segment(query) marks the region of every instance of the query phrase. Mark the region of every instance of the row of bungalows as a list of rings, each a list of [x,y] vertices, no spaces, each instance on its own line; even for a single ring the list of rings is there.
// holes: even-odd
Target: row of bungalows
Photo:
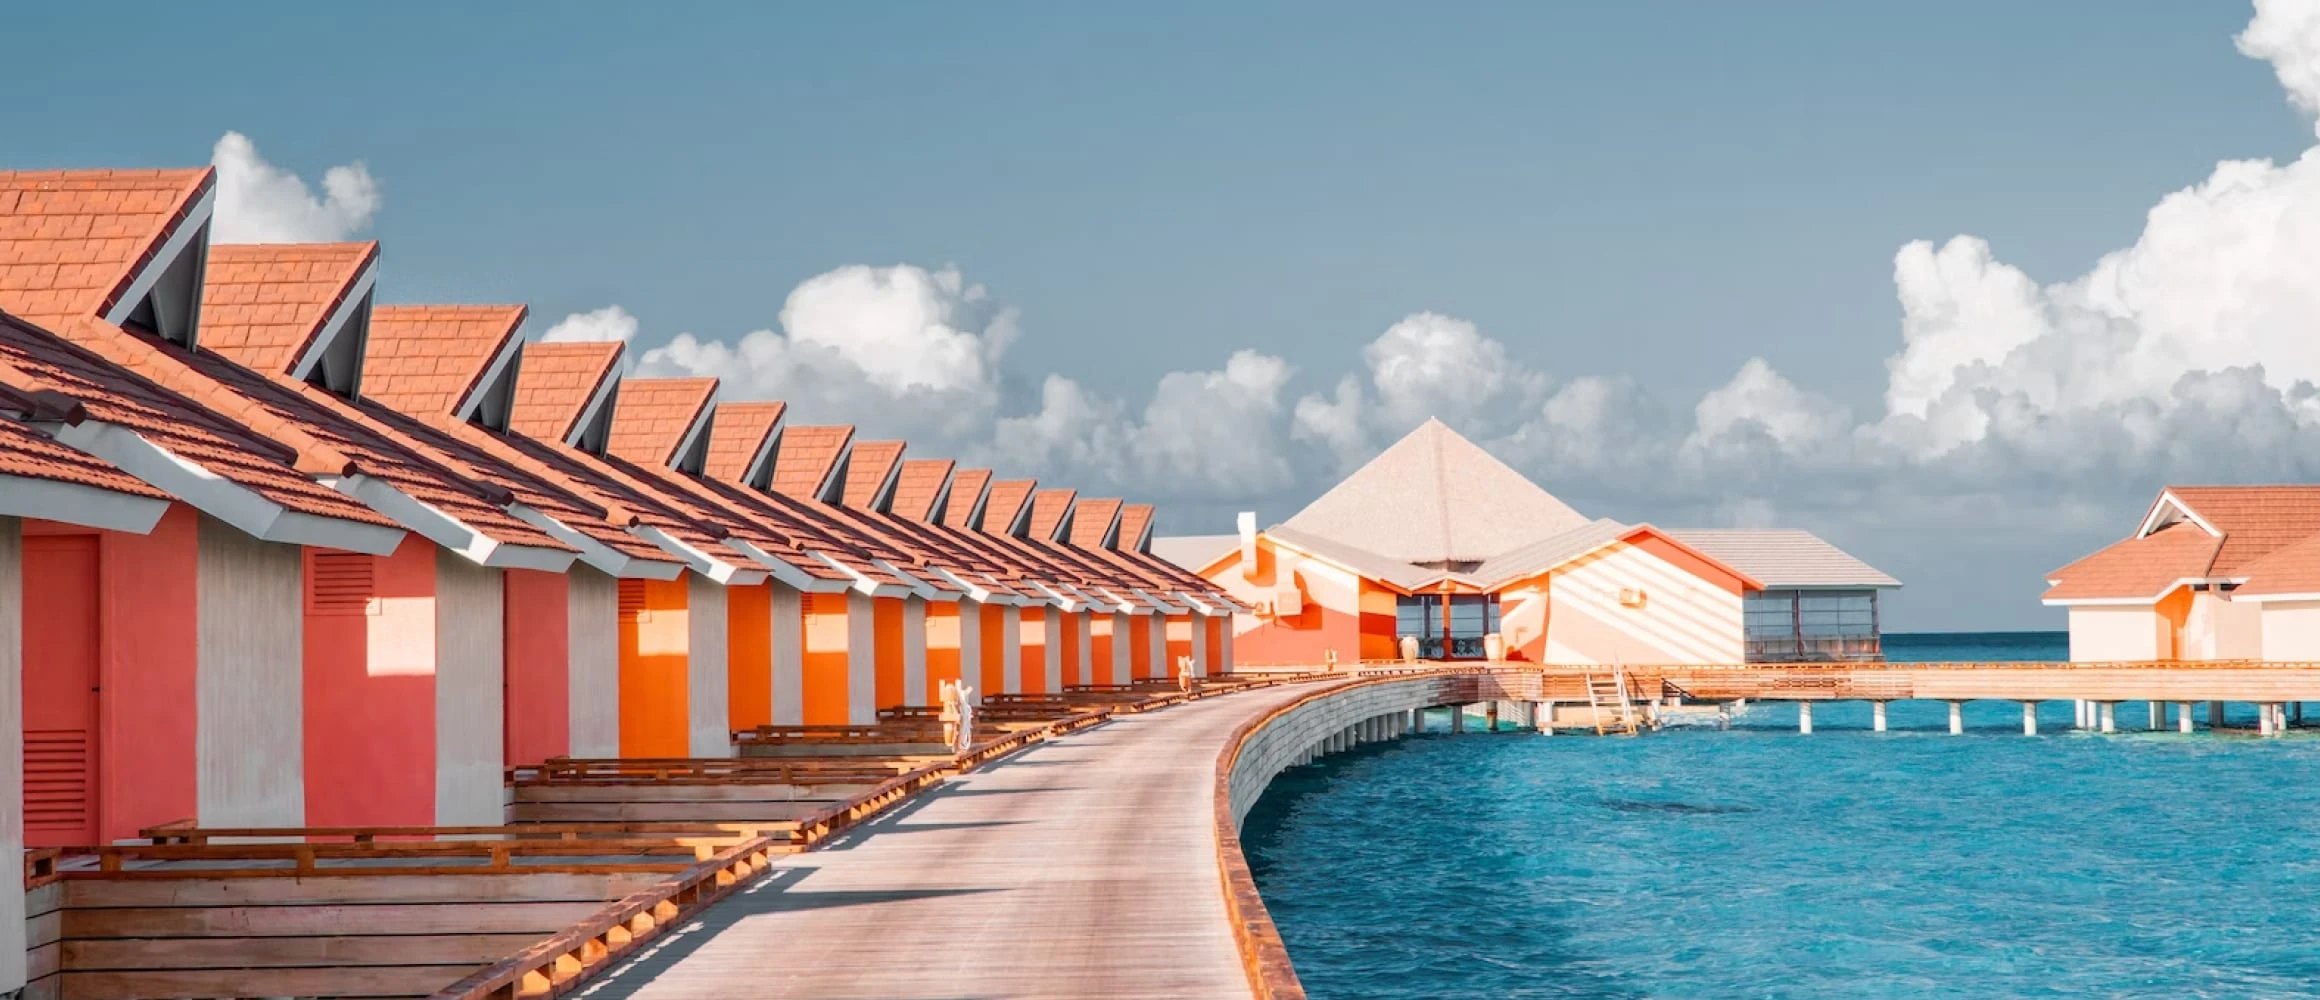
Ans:
[[[2044,604],[2067,609],[2070,659],[2081,662],[2262,660],[2320,662],[2320,485],[2262,485],[2258,486],[2171,486],[2162,490],[2128,537],[2048,574]]]
[[[1715,664],[1881,659],[1881,600],[1900,583],[1807,531],[1795,530],[1683,530],[1586,517],[1438,420],[1428,420],[1287,520],[1262,530],[1244,513],[1238,535],[1160,538],[1153,551],[1209,581],[1249,610],[1234,615],[1238,662],[1248,665],[1393,660],[1502,660],[1560,665]]]
[[[524,343],[522,305],[380,305],[378,244],[209,245],[213,170],[0,173],[0,692],[0,742],[21,747],[21,767],[0,767],[0,843],[12,848],[102,844],[178,820],[215,828],[495,824],[505,816],[505,768],[555,757],[730,756],[735,731],[765,725],[874,724],[881,709],[935,703],[942,682],[961,679],[979,691],[1033,693],[1231,670],[1228,597],[1148,553],[1153,509],[906,455],[903,443],[858,441],[849,426],[790,426],[781,402],[718,402],[715,379],[623,379],[620,343]],[[0,993],[23,985],[22,948],[0,940]],[[20,897],[0,891],[0,933],[21,934]]]

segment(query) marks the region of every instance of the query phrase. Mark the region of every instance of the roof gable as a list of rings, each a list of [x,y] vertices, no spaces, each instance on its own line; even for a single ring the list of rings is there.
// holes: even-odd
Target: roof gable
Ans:
[[[498,376],[509,374],[520,346],[514,336],[529,312],[524,305],[399,305],[374,307],[364,366],[364,394],[391,408],[414,414],[444,413],[466,420],[481,403],[483,393]]]
[[[358,393],[380,250],[376,242],[322,244],[247,244],[212,247],[203,285],[201,346],[220,353],[247,369],[305,380],[311,377],[342,396]]]
[[[2117,542],[2048,574],[2049,589],[2041,599],[2050,604],[2093,603],[2147,603],[2158,599],[2182,583],[2207,578],[2222,540],[2189,523],[2170,523],[2144,535]]]
[[[777,448],[771,486],[773,491],[799,499],[822,501],[837,499],[833,488],[841,482],[847,450],[855,430],[851,425],[788,426],[782,433]]]
[[[590,429],[600,424],[607,437],[619,380],[614,376],[625,345],[615,341],[596,342],[530,343],[523,346],[508,429],[534,439],[577,445]],[[595,450],[601,451],[605,442],[599,441]]]
[[[2208,572],[2217,576],[2236,576],[2268,554],[2320,532],[2320,485],[2266,485],[2258,486],[2172,486],[2164,490],[2142,530],[2146,535],[2180,519],[2187,519],[2211,533],[2220,532],[2222,539]],[[2173,512],[2187,514],[2187,518],[2174,518]]]
[[[1076,496],[1076,489],[1062,488],[1036,491],[1033,495],[1028,525],[1029,537],[1045,541],[1056,540],[1063,537]]]
[[[1294,530],[1334,540],[1415,565],[1480,561],[1588,524],[1580,514],[1436,419],[1428,420],[1283,523]]]
[[[715,378],[631,378],[623,380],[614,408],[607,451],[626,460],[648,466],[679,467],[687,453],[706,446],[711,404],[719,385]]]
[[[781,401],[717,403],[710,425],[708,451],[703,472],[710,477],[759,489],[767,488],[770,483],[775,443],[787,405]]]
[[[1118,526],[1122,501],[1118,499],[1084,499],[1077,502],[1071,516],[1070,544],[1083,549],[1114,548],[1114,530]]]
[[[952,474],[949,495],[941,515],[944,526],[971,530],[980,528],[987,505],[993,474],[990,469],[958,469]]]
[[[993,480],[979,526],[986,533],[1018,535],[1026,523],[1032,496],[1036,489],[1036,480]]]
[[[1120,513],[1120,523],[1116,537],[1115,549],[1125,551],[1149,552],[1154,516],[1154,508],[1151,504],[1127,503],[1122,506]]]
[[[131,324],[188,347],[196,343],[202,275],[207,259],[209,220],[215,201],[215,170],[203,168],[182,170],[113,170],[0,172],[0,245],[9,252],[0,258],[0,307],[60,334],[69,334],[76,319],[90,316],[114,325]]]
[[[892,501],[889,507],[890,512],[900,517],[921,522],[935,522],[944,512],[944,502],[950,489],[954,462],[949,459],[913,459],[903,461],[900,466]]]
[[[1811,533],[1799,530],[1675,530],[1667,532],[1672,538],[1758,580],[1768,589],[1815,589],[1898,588],[1900,582]]]
[[[873,510],[884,510],[891,501],[906,445],[900,441],[856,442],[848,457],[844,483],[842,489],[842,502],[849,506]]]

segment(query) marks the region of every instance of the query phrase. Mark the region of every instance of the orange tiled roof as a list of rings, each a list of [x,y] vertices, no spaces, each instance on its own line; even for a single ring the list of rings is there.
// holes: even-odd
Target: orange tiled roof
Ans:
[[[993,534],[1007,534],[1031,498],[1036,488],[1036,480],[996,480],[991,483],[981,530]]]
[[[2320,594],[2320,534],[2315,534],[2276,549],[2269,554],[2248,564],[2243,570],[2249,581],[2232,593],[2235,598],[2275,595],[2301,595]]]
[[[244,367],[270,374],[288,372],[337,310],[361,273],[378,259],[377,242],[324,244],[224,245],[211,248],[206,265],[200,315],[199,346],[222,353]]]
[[[61,332],[76,318],[103,315],[126,289],[136,270],[161,249],[172,229],[214,184],[213,168],[170,170],[125,170],[0,172],[0,307],[50,331]]]
[[[716,378],[626,378],[621,383],[606,450],[630,462],[662,467],[676,460],[676,450],[710,404],[719,384]]]
[[[22,391],[54,389],[83,403],[89,418],[128,429],[175,455],[291,511],[379,526],[392,526],[392,522],[351,499],[321,485],[293,466],[300,461],[344,460],[320,447],[305,452],[167,389],[141,373],[31,325],[0,316],[0,382]],[[127,333],[93,318],[75,321],[76,340],[102,342],[112,337],[129,338]]]
[[[873,505],[878,493],[899,465],[906,446],[904,441],[877,441],[856,443],[848,458],[848,468],[841,501],[851,507],[868,508]]]
[[[363,374],[363,394],[395,409],[411,413],[453,412],[472,391],[529,313],[524,305],[379,305],[373,310]]]
[[[1116,546],[1123,551],[1134,549],[1150,527],[1154,512],[1151,504],[1127,503],[1122,506],[1120,513],[1120,523]]]
[[[1029,529],[1030,537],[1044,541],[1050,541],[1055,539],[1065,517],[1072,510],[1077,490],[1063,488],[1037,491],[1032,497]]]
[[[2051,587],[2044,595],[2044,600],[2061,601],[2100,599],[2157,599],[2179,582],[2207,577],[2221,542],[2194,524],[2176,523],[2148,535],[2121,541],[2048,574]]]
[[[2166,489],[2201,520],[2225,535],[2211,571],[2216,576],[2236,576],[2256,561],[2276,550],[2320,532],[2320,485],[2274,485],[2266,486],[2179,486]]]
[[[843,455],[855,429],[849,425],[824,425],[820,426],[792,426],[783,431],[776,456],[772,484],[772,490],[797,498],[812,500],[828,481],[832,470]]]
[[[952,475],[949,499],[941,522],[947,527],[970,529],[980,527],[971,522],[978,501],[982,500],[993,476],[992,469],[958,469]]]
[[[31,427],[11,419],[0,419],[0,474],[89,487],[155,499],[168,499],[166,495],[106,462],[59,443]],[[29,417],[42,402],[17,389],[0,385],[0,408]],[[58,394],[51,402],[69,405],[78,403]]]
[[[527,343],[522,350],[509,429],[529,437],[560,442],[571,434],[587,405],[608,378],[613,378],[624,345],[616,341],[592,342]]]
[[[786,404],[780,401],[720,403],[716,406],[712,418],[705,475],[729,482],[740,483],[749,470],[749,466],[764,449],[768,437],[773,433],[786,409]]]
[[[955,463],[948,459],[913,459],[902,463],[890,509],[893,514],[914,521],[925,522],[929,520],[950,479]]]
[[[1121,499],[1082,499],[1077,502],[1073,516],[1073,525],[1069,540],[1072,545],[1078,548],[1091,550],[1100,548],[1123,503]]]

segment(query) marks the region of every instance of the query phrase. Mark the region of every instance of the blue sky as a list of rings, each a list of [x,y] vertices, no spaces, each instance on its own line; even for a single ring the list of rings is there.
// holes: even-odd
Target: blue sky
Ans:
[[[1124,410],[1119,437],[1024,445],[1024,427],[864,425],[990,455],[1170,501],[1174,530],[1222,530],[1244,505],[1276,521],[1396,429],[1387,416],[1332,453],[1294,430],[1292,404],[1363,370],[1364,346],[1413,313],[1468,322],[1539,378],[1506,397],[1526,407],[1575,376],[1626,376],[1681,417],[1751,359],[1865,420],[1884,407],[1887,361],[1903,346],[1894,253],[1908,241],[1974,233],[2039,284],[2071,280],[2139,237],[2154,203],[2234,158],[2293,160],[2314,138],[2267,65],[2233,49],[2249,8],[2226,2],[1946,3],[1328,5],[735,5],[668,16],[631,5],[45,5],[13,13],[5,85],[22,99],[0,102],[0,160],[10,167],[198,164],[227,130],[247,134],[267,161],[307,178],[359,159],[384,198],[359,235],[383,240],[387,299],[528,301],[538,327],[614,303],[638,319],[637,349],[689,332],[709,343],[772,327],[793,289],[845,265],[954,267],[1016,334],[991,361],[990,420],[1038,411],[1051,373]],[[2053,622],[2035,603],[2038,572],[2126,530],[2157,483],[2193,471],[2277,479],[2297,469],[2184,467],[2148,447],[2104,468],[2106,488],[2015,505],[2005,471],[1960,485],[1953,508],[1980,512],[1938,530],[1860,469],[1805,462],[1727,503],[1711,478],[1670,495],[1644,470],[1537,457],[1509,459],[1587,512],[1630,520],[1773,521],[1824,531],[1912,582],[1902,625],[1961,627]],[[1256,350],[1292,371],[1272,390],[1280,461],[1205,480],[1193,465],[1125,466],[1078,452],[1163,447],[1149,402],[1165,372],[1217,372],[1235,351]],[[1929,541],[1992,519],[2028,518],[1972,555],[1928,553]],[[1814,476],[1851,484],[1833,510],[1809,493]],[[1481,440],[1525,433],[1484,413],[1467,429]],[[1909,495],[1958,477],[1912,464]]]

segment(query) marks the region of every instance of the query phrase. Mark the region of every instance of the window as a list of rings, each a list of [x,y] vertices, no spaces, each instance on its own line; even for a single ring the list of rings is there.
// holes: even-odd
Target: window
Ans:
[[[1743,608],[1747,659],[1754,662],[1875,658],[1881,654],[1875,591],[1763,591],[1747,595]]]

